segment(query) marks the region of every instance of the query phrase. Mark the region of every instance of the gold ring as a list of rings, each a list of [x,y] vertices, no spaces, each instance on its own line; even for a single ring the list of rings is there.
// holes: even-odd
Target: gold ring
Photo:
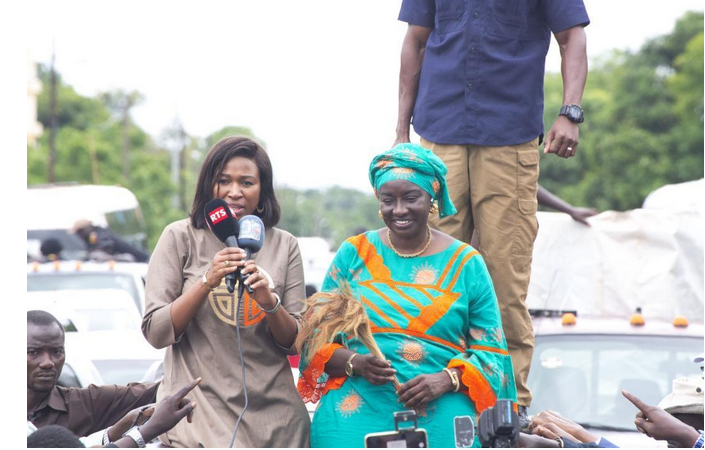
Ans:
[[[223,264],[227,267],[228,267],[230,263],[229,264],[229,260],[225,260]]]

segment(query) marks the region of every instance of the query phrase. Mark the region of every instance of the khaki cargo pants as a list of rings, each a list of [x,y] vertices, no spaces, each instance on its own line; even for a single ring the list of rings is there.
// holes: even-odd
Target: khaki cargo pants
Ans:
[[[435,144],[422,139],[421,145],[431,150],[444,161],[448,168],[447,180],[451,198],[459,213],[440,220],[437,214],[429,217],[430,225],[466,243],[470,243],[473,231],[477,233],[480,251],[485,261],[494,284],[502,317],[503,327],[513,364],[519,404],[528,407],[531,401],[531,393],[527,384],[534,344],[533,328],[525,301],[529,282],[533,245],[538,229],[536,214],[539,167],[538,138],[530,142],[516,146],[488,147],[469,145],[447,145]]]

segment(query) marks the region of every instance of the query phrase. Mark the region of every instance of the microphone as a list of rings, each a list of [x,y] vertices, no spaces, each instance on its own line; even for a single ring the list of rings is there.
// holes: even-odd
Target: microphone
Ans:
[[[240,248],[237,237],[239,232],[239,225],[238,221],[232,214],[227,203],[220,198],[216,198],[207,203],[204,208],[205,216],[209,227],[219,240],[225,243],[227,247],[233,247]],[[235,282],[239,275],[239,270],[232,273],[227,274],[225,278],[228,292],[233,293],[235,289]]]
[[[239,226],[238,241],[240,245],[246,252],[248,260],[251,259],[251,255],[258,252],[262,247],[264,243],[264,225],[262,221],[259,217],[252,215],[248,215],[239,220]]]
[[[259,217],[252,215],[248,215],[241,218],[239,224],[238,242],[239,242],[241,248],[245,250],[247,260],[251,259],[252,254],[257,253],[262,247],[264,243],[264,225],[262,221]],[[247,286],[249,293],[252,293],[251,287]],[[250,275],[243,276],[242,281]]]

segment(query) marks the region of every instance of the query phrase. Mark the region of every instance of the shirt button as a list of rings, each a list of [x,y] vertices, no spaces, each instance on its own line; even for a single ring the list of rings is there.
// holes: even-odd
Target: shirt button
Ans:
[[[472,89],[473,88],[473,84],[472,82],[468,82],[467,87],[468,85],[468,89]]]
[[[475,53],[477,52],[477,48],[474,46],[470,48],[471,53]]]
[[[473,17],[475,18],[479,18],[479,14],[480,15],[478,11],[476,11],[473,13]]]

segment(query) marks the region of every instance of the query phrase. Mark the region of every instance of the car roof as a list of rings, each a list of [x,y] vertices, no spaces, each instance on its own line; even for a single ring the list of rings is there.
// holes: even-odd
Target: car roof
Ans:
[[[657,319],[644,318],[644,326],[631,326],[628,318],[618,318],[592,317],[588,316],[582,317],[578,314],[575,325],[562,325],[562,317],[534,317],[532,320],[535,336],[550,335],[641,335],[680,337],[694,337],[703,338],[705,330],[703,324],[691,323],[686,327],[676,327],[670,322]]]
[[[49,262],[45,263],[35,262],[27,264],[27,272],[30,276],[35,274],[48,275],[50,274],[59,276],[80,273],[127,273],[143,277],[146,277],[148,267],[148,263],[124,262],[116,262],[112,261],[108,262],[66,260],[64,261]]]
[[[107,310],[115,310],[124,309],[136,312],[134,301],[131,295],[125,290],[109,288],[103,288],[99,289],[76,289],[41,291],[30,291],[26,293],[26,304],[39,305],[59,304],[69,308],[87,309],[92,309],[99,305],[101,309]]]
[[[105,214],[111,212],[134,209],[138,207],[138,202],[134,194],[125,187],[100,185],[74,185],[70,186],[48,186],[27,188],[26,199],[30,204],[42,204],[43,214],[37,215],[30,215],[25,219],[27,229],[70,229],[77,220],[82,219],[91,220],[95,225],[106,226]]]

